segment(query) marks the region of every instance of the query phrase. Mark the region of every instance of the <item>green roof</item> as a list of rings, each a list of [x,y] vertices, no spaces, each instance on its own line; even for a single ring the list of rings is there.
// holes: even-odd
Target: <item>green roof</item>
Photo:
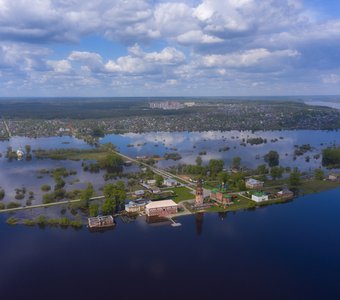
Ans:
[[[218,189],[214,188],[216,189],[212,189],[211,191],[213,194],[217,193]]]
[[[261,192],[254,192],[253,195],[260,197],[265,196],[265,193]]]

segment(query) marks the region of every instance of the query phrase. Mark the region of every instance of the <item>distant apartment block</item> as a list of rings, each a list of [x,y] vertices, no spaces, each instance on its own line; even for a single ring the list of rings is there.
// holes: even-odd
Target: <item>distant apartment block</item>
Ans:
[[[175,110],[182,109],[185,107],[184,104],[177,101],[161,101],[159,102],[150,102],[149,105],[151,109],[156,109],[171,110]]]

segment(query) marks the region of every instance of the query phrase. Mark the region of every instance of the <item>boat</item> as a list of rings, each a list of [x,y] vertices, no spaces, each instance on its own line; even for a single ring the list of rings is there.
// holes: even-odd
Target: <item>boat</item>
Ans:
[[[113,227],[115,226],[115,222],[113,217],[112,215],[108,215],[106,216],[102,216],[92,217],[88,218],[88,228],[91,229],[103,229]]]

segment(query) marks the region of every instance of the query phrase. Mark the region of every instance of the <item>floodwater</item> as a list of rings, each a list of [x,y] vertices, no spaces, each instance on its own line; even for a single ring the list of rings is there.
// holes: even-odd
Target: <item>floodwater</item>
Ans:
[[[158,166],[162,167],[166,167],[180,163],[184,163],[195,164],[195,160],[201,151],[206,151],[206,155],[202,155],[202,159],[205,163],[212,159],[224,159],[226,167],[230,165],[234,156],[240,156],[242,160],[241,164],[246,167],[255,168],[260,164],[264,163],[263,156],[271,150],[277,151],[280,156],[280,164],[283,166],[298,167],[302,170],[307,171],[321,166],[321,158],[317,159],[312,157],[316,154],[320,154],[322,149],[335,144],[339,146],[340,138],[340,131],[323,131],[298,130],[294,131],[258,131],[253,133],[250,131],[234,131],[222,132],[218,131],[198,132],[155,132],[138,134],[132,133],[121,135],[108,135],[100,141],[103,143],[110,142],[118,146],[121,152],[130,156],[151,156],[155,154],[162,156],[167,152],[179,152],[183,158],[175,162],[171,160],[158,162]],[[305,154],[294,159],[294,145],[310,144],[313,149]],[[241,145],[242,141],[246,139],[260,137],[267,139],[267,143],[256,145],[245,144],[246,146]],[[230,147],[228,151],[222,151],[222,147]],[[306,156],[310,156],[310,160],[307,164],[305,160]]]
[[[334,145],[339,145],[340,137],[340,131],[300,131],[268,131],[264,132],[236,131],[221,132],[217,131],[201,132],[155,132],[139,134],[131,133],[120,135],[108,135],[99,141],[103,143],[112,142],[123,153],[133,157],[158,155],[162,156],[167,152],[178,152],[183,158],[177,161],[163,160],[158,162],[159,167],[164,168],[181,163],[194,163],[200,152],[207,151],[202,157],[203,163],[207,163],[211,159],[224,159],[226,167],[230,166],[233,157],[241,156],[241,165],[254,168],[260,164],[264,163],[263,156],[271,150],[279,151],[280,157],[280,162],[282,166],[298,167],[302,170],[307,171],[321,166],[321,158],[314,158],[315,154],[320,154],[323,148]],[[5,159],[5,153],[9,145],[15,150],[20,148],[24,149],[25,145],[31,145],[32,150],[38,149],[71,148],[87,148],[91,147],[81,140],[67,136],[61,137],[39,138],[35,139],[20,137],[14,137],[9,141],[0,141],[0,151],[3,155],[0,159],[0,187],[4,188],[6,192],[4,203],[13,201],[16,188],[26,187],[27,191],[34,191],[35,199],[32,204],[41,203],[42,193],[40,189],[41,185],[46,184],[53,185],[53,178],[46,174],[39,178],[39,170],[61,167],[77,171],[77,174],[66,178],[66,190],[81,189],[86,187],[87,182],[92,182],[97,192],[104,185],[103,172],[92,174],[82,170],[81,161],[62,161],[46,159],[42,160],[35,159],[33,154],[33,159],[29,161],[24,160],[20,161]],[[294,159],[294,146],[303,144],[309,144],[314,148],[305,154]],[[241,145],[242,141],[255,137],[261,137],[267,139],[267,143],[259,145]],[[139,170],[138,166],[126,167],[123,172],[131,172]],[[224,147],[230,147],[228,151],[218,151]],[[305,162],[306,156],[310,156],[310,162]]]
[[[290,203],[270,206],[250,211],[240,211],[232,213],[195,215],[180,218],[181,227],[147,225],[143,219],[126,224],[117,219],[117,225],[113,230],[100,233],[91,233],[85,228],[80,230],[49,228],[42,229],[19,226],[11,227],[0,221],[1,248],[0,263],[0,297],[7,300],[20,299],[204,299],[340,299],[340,189],[302,197]],[[0,219],[8,217],[0,215]]]

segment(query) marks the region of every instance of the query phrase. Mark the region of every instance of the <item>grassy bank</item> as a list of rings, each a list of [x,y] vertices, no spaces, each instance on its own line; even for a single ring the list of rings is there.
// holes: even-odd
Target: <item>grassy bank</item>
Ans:
[[[98,148],[94,148],[96,149],[64,149],[42,150],[38,150],[34,151],[34,153],[37,158],[44,159],[46,158],[58,160],[98,160],[96,161],[103,159],[108,155],[109,151],[106,149]]]
[[[193,199],[195,198],[195,196],[188,188],[184,187],[176,187],[174,188],[168,189],[171,190],[175,193],[174,194],[173,200],[177,203],[181,202],[181,201]]]
[[[306,181],[301,184],[301,186],[299,186],[299,190],[304,194],[310,194],[317,193],[332,189],[339,188],[340,186],[340,182],[336,182],[319,180],[312,180],[310,181]]]

